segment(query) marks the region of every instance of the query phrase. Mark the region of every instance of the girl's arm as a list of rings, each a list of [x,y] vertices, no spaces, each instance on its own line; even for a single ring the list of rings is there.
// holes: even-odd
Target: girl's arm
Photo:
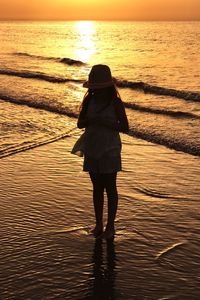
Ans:
[[[83,107],[80,112],[77,123],[77,127],[80,129],[84,128],[88,126],[88,119],[86,117],[86,109],[83,108],[85,107]]]
[[[126,114],[124,105],[121,99],[119,98],[115,101],[114,105],[115,105],[116,112],[118,119],[118,129],[119,131],[124,133],[128,133],[129,129],[129,126],[127,116]]]

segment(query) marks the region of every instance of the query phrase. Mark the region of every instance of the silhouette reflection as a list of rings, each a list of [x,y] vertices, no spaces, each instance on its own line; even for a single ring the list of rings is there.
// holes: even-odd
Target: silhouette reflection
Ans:
[[[114,240],[109,240],[105,242],[105,247],[104,246],[104,241],[100,239],[96,239],[94,247],[92,259],[93,269],[92,278],[91,276],[89,291],[88,296],[83,299],[93,299],[97,300],[116,299],[115,281],[116,275],[116,256],[115,249]],[[106,246],[105,253],[105,257],[104,259],[103,250]]]

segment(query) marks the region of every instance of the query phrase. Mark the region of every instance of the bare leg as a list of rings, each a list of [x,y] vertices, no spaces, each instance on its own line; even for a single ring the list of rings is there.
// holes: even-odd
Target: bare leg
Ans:
[[[113,238],[115,233],[115,228],[114,223],[117,211],[118,203],[118,195],[116,183],[117,173],[113,173],[109,174],[105,174],[104,179],[104,183],[106,190],[108,201],[108,219],[105,232],[105,234],[104,232],[105,238]]]
[[[94,236],[96,237],[102,234],[103,230],[103,213],[104,195],[104,186],[101,177],[101,175],[96,173],[90,173],[90,177],[93,185],[93,199],[94,209],[95,213],[96,225],[93,231]]]

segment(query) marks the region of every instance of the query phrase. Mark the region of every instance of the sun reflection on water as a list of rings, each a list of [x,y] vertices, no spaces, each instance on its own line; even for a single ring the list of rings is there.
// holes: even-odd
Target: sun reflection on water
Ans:
[[[88,62],[93,54],[96,52],[96,48],[94,38],[94,36],[96,32],[95,23],[91,21],[77,21],[75,24],[75,28],[79,37],[76,48],[75,53],[77,59],[82,61],[84,62]]]

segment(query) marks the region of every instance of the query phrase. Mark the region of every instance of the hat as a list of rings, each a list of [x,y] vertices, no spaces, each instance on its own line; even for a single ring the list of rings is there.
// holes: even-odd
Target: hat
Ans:
[[[87,81],[83,83],[83,87],[93,89],[99,89],[111,86],[115,85],[114,84],[114,80],[112,77],[110,68],[106,65],[99,64],[93,66],[89,74],[88,81]]]

